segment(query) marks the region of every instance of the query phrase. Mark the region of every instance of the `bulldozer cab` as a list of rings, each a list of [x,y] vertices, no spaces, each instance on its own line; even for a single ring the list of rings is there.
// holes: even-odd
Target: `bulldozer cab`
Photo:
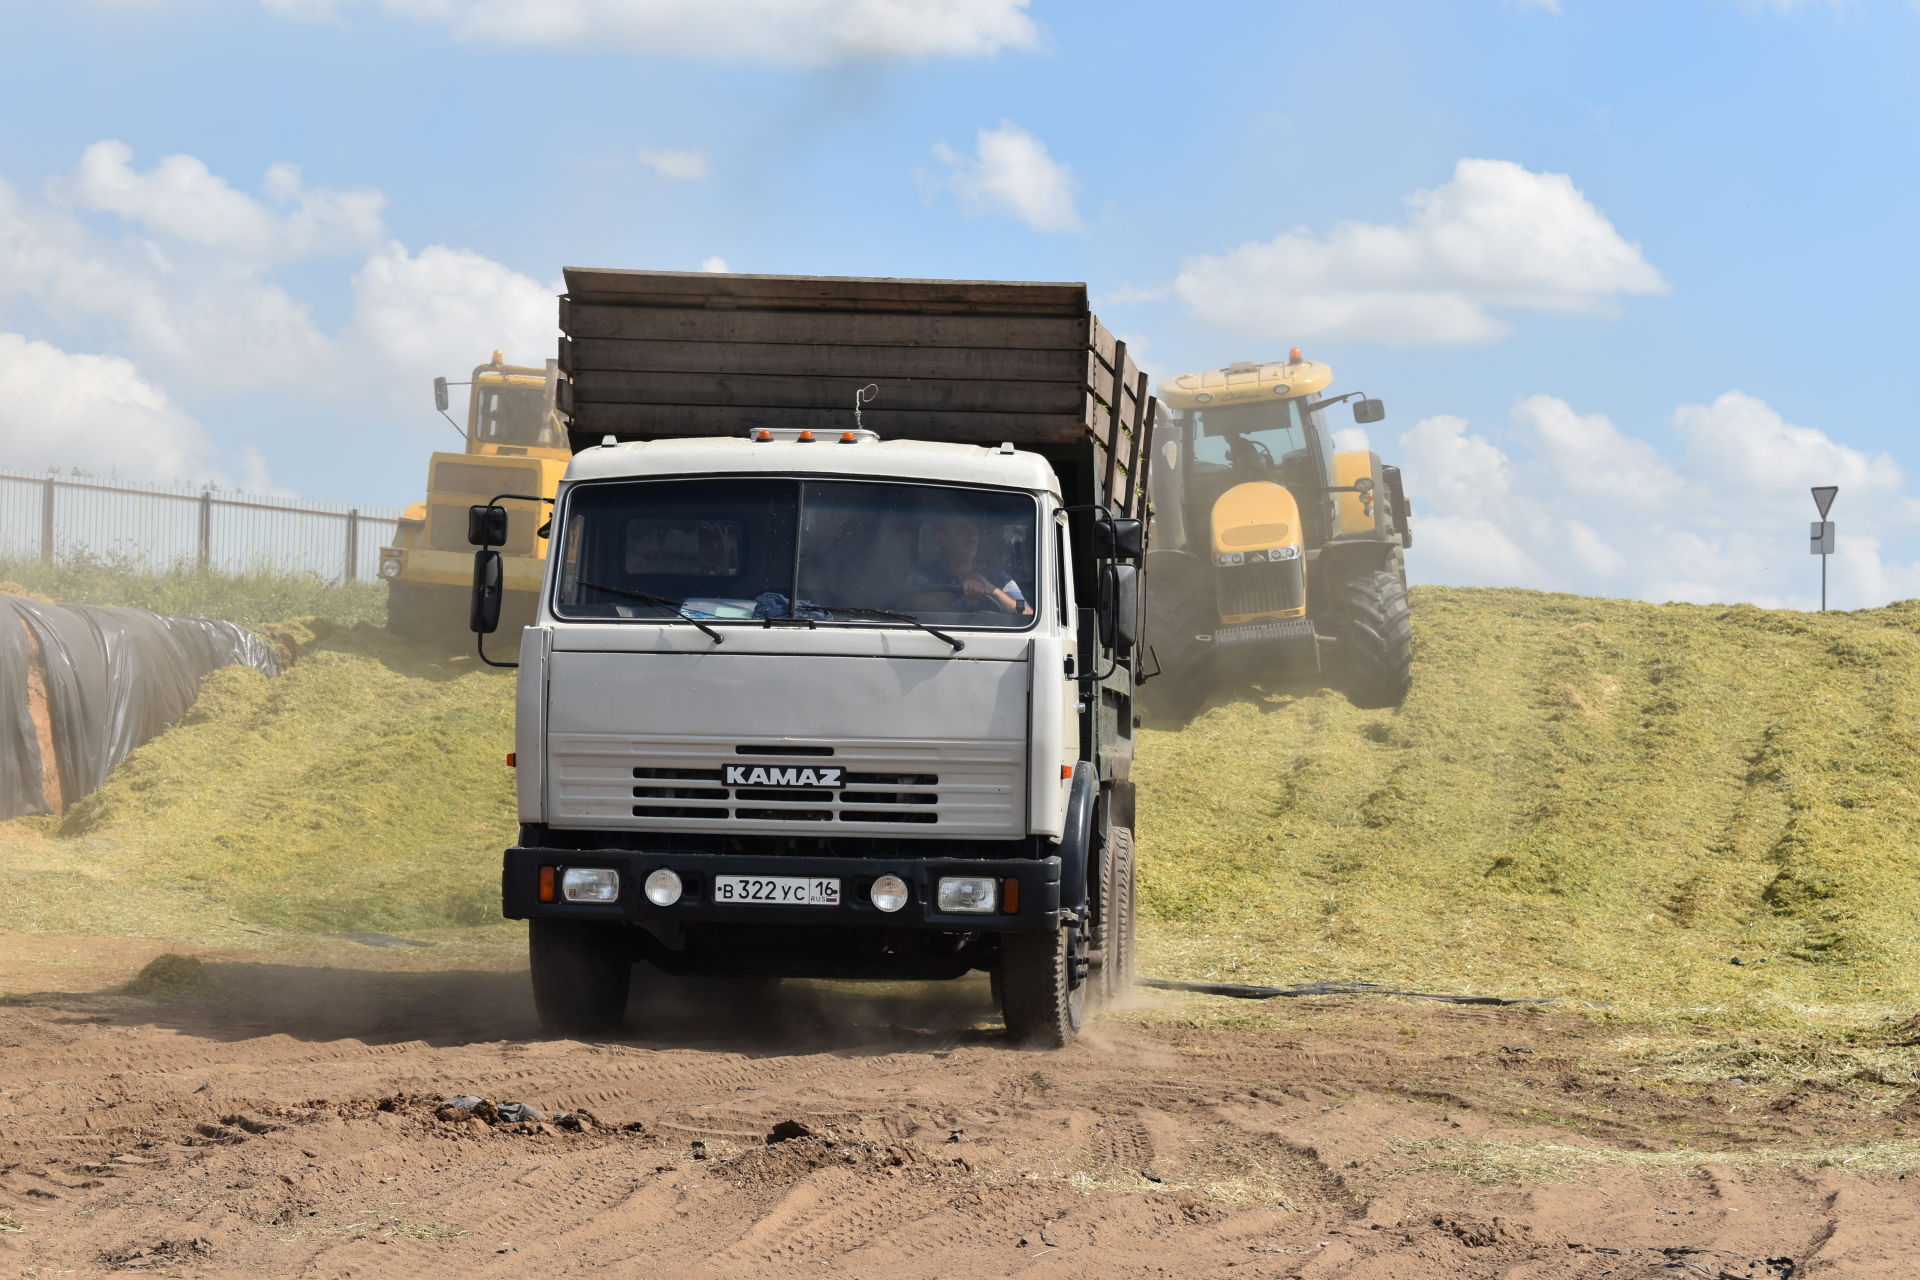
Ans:
[[[543,369],[527,366],[511,366],[500,362],[497,354],[494,362],[476,367],[472,375],[468,428],[469,454],[525,454],[532,450],[556,451],[556,456],[569,456],[568,441],[554,411],[555,380]]]

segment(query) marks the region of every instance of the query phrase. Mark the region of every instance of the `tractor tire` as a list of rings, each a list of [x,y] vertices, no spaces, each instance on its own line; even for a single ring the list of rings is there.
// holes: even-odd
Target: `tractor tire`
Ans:
[[[1400,705],[1411,686],[1412,636],[1409,598],[1404,582],[1393,572],[1375,571],[1359,574],[1340,583],[1341,674],[1344,691],[1355,706],[1366,709],[1382,709]]]
[[[629,995],[633,963],[623,925],[536,918],[529,922],[529,956],[535,1006],[541,1025],[548,1034],[562,1036],[603,1035],[620,1029]]]
[[[1109,831],[1106,873],[1103,882],[1103,959],[1099,983],[1105,1005],[1117,1005],[1130,998],[1135,980],[1135,853],[1133,835],[1129,828],[1115,827]]]
[[[1074,981],[1072,947],[1074,930],[1063,927],[1052,933],[1009,933],[1001,935],[998,969],[1002,1015],[1010,1040],[1019,1047],[1046,1050],[1063,1048],[1074,1041],[1083,1023],[1090,980]]]

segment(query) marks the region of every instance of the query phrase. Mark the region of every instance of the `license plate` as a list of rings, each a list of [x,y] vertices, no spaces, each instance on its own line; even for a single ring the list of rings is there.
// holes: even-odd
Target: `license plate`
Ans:
[[[722,876],[714,877],[714,901],[726,904],[838,906],[840,902],[840,882],[833,878],[766,876]]]

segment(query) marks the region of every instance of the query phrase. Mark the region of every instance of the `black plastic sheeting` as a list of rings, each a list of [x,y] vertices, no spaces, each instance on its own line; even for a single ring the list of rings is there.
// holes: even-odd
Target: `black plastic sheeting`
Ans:
[[[0,819],[50,812],[42,787],[43,765],[28,702],[28,677],[32,654],[28,633],[37,641],[44,666],[48,710],[62,793],[69,805],[98,788],[117,763],[186,714],[208,672],[230,665],[246,665],[272,677],[280,672],[277,654],[263,638],[230,622],[199,618],[171,618],[132,608],[51,604],[0,594],[0,695],[7,707],[0,715]]]

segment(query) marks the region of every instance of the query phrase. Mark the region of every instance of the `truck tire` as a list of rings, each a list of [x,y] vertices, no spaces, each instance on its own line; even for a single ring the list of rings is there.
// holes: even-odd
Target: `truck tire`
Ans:
[[[1073,981],[1071,948],[1074,930],[1064,927],[1052,933],[1009,933],[1001,935],[998,969],[1002,1015],[1010,1039],[1019,1047],[1035,1049],[1059,1049],[1073,1042],[1082,1026],[1090,981]]]
[[[1342,671],[1344,691],[1355,706],[1368,709],[1395,707],[1403,701],[1411,685],[1412,636],[1409,597],[1403,581],[1393,572],[1375,571],[1356,575],[1340,583]]]
[[[542,1026],[549,1034],[566,1036],[604,1034],[620,1028],[628,998],[633,964],[623,925],[535,918],[529,921],[529,955],[535,1007]]]
[[[1135,855],[1133,835],[1130,829],[1116,826],[1109,833],[1104,902],[1107,912],[1104,927],[1104,959],[1100,984],[1106,1005],[1117,1005],[1130,998],[1135,979]]]

